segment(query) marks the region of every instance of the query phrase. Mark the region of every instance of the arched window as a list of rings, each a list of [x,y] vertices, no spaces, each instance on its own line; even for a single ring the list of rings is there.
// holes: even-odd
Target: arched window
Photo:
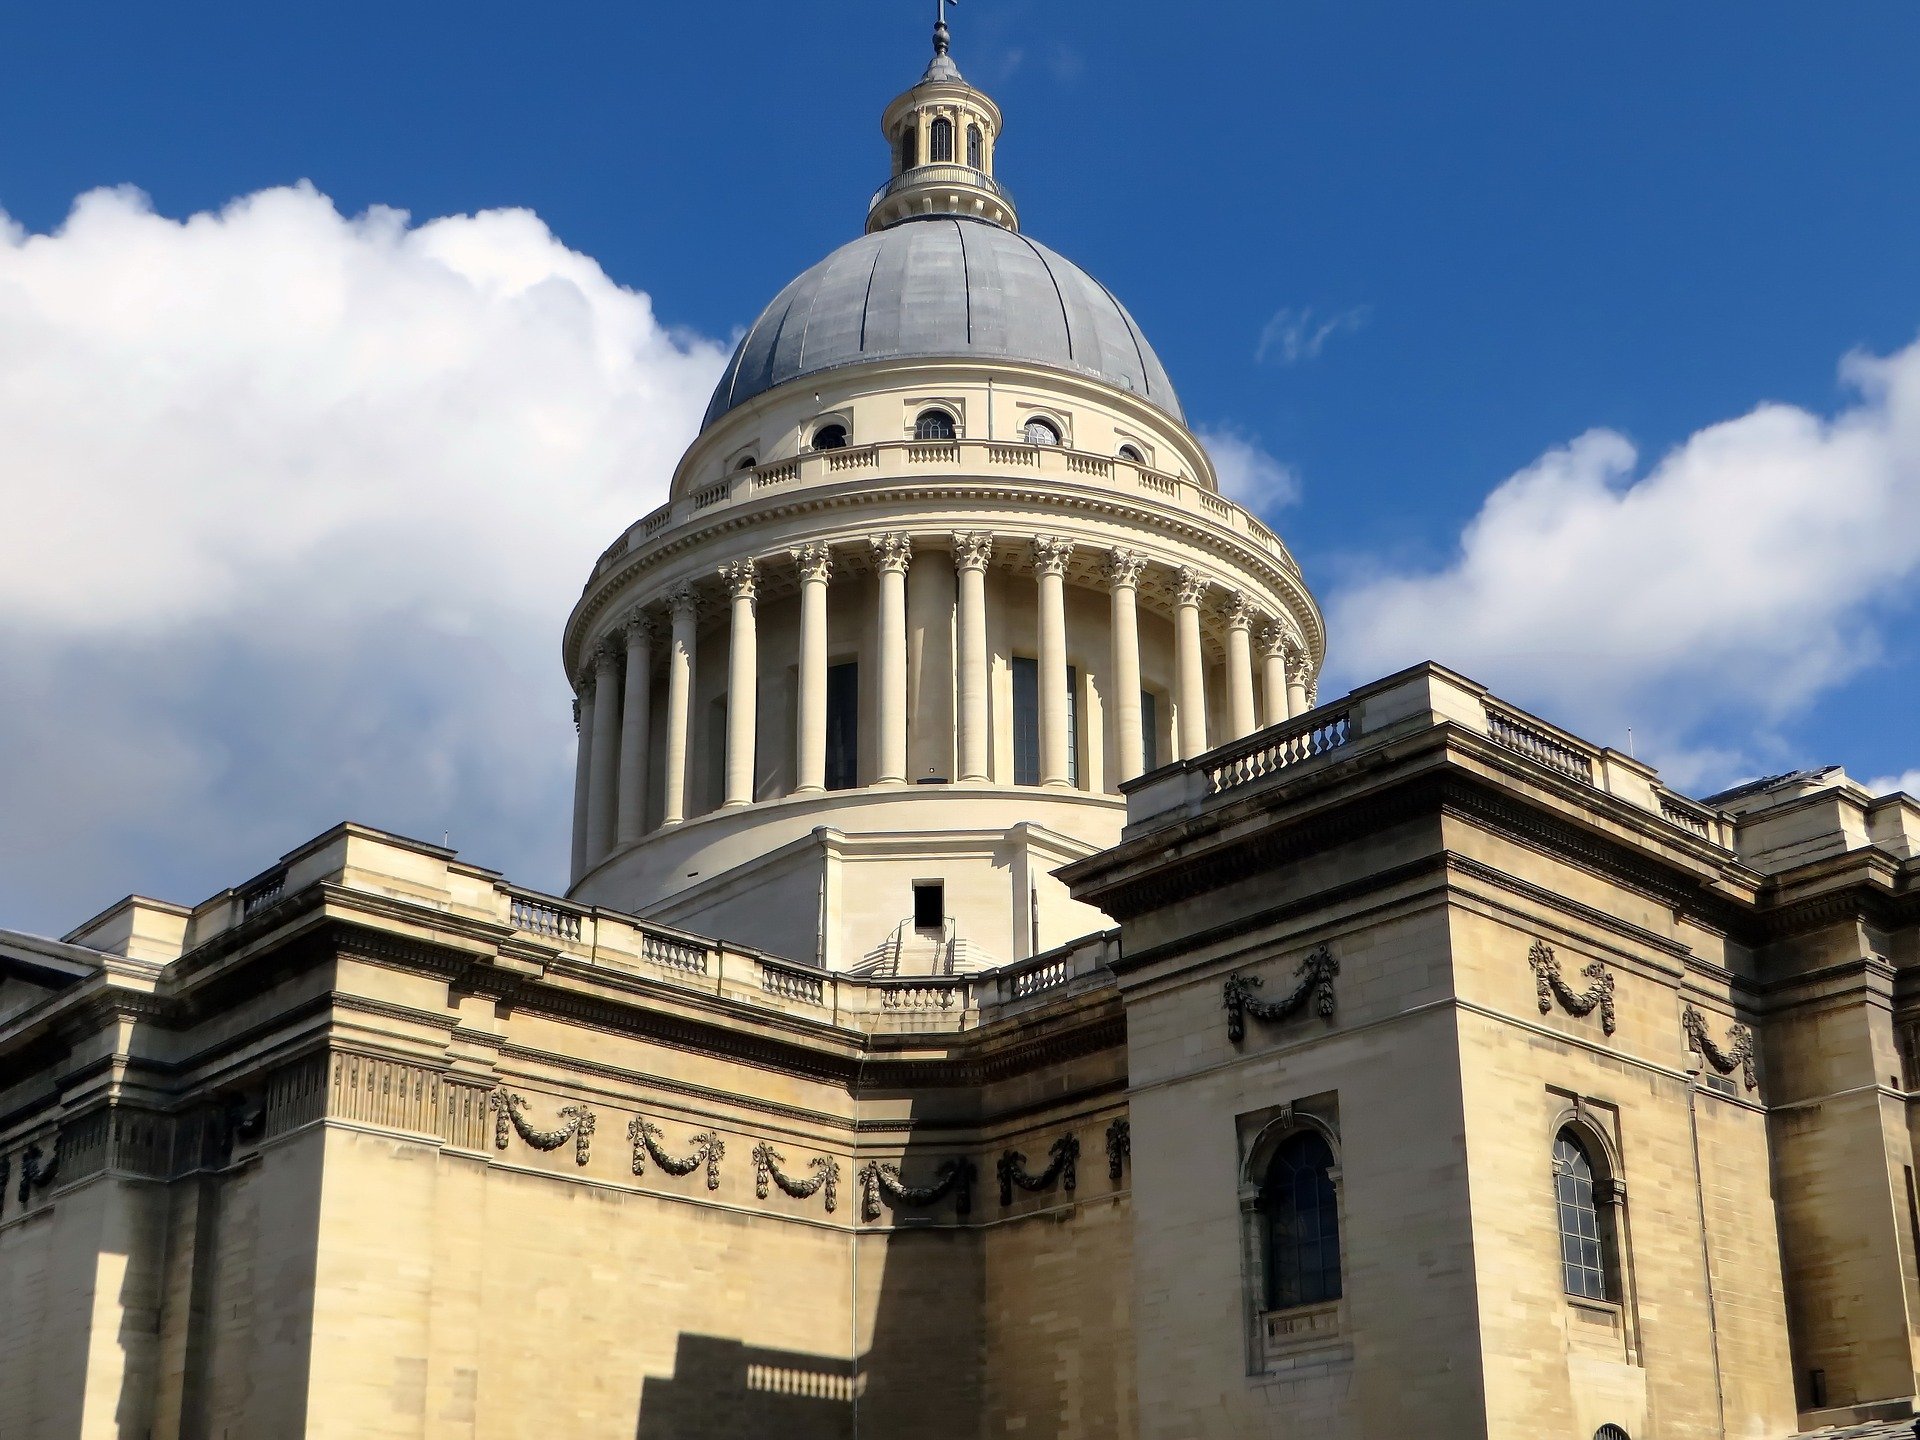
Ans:
[[[905,170],[913,168],[917,165],[917,131],[912,122],[902,126],[899,139],[900,169]]]
[[[930,128],[930,160],[934,163],[952,163],[954,156],[954,129],[951,121],[943,117],[934,120]]]
[[[1596,1171],[1588,1148],[1570,1127],[1557,1134],[1552,1155],[1564,1288],[1569,1296],[1606,1302],[1614,1298],[1611,1240],[1597,1203]]]
[[[754,469],[757,465],[757,461],[755,457],[751,456],[743,456],[736,465],[736,471],[745,471]]]
[[[976,169],[984,169],[984,141],[982,132],[977,125],[969,125],[967,133],[967,164]]]
[[[1595,1433],[1594,1440],[1630,1440],[1629,1434],[1624,1427],[1609,1423],[1601,1426]]]
[[[938,409],[928,409],[917,417],[914,430],[914,439],[920,441],[950,441],[958,438],[955,420],[948,412]]]
[[[1264,1221],[1265,1307],[1274,1310],[1338,1300],[1341,1294],[1340,1245],[1337,1200],[1331,1172],[1335,1162],[1329,1143],[1317,1130],[1302,1130],[1281,1141],[1268,1164],[1257,1204]]]
[[[1143,453],[1136,447],[1130,444],[1125,444],[1120,447],[1118,454],[1121,459],[1130,461],[1136,464],[1145,464]]]
[[[838,423],[830,423],[819,426],[814,433],[812,443],[813,449],[817,451],[844,448],[848,442],[848,434],[845,426]]]
[[[1023,436],[1027,443],[1035,445],[1056,446],[1061,443],[1061,432],[1051,421],[1037,417],[1027,421],[1023,429]]]

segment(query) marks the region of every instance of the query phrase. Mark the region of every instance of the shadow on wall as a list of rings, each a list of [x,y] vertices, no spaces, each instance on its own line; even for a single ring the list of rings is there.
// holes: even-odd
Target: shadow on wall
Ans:
[[[672,1377],[648,1377],[643,1384],[636,1440],[684,1440],[698,1436],[764,1436],[790,1440],[850,1440],[853,1434],[854,1366],[845,1359],[754,1347],[726,1338],[684,1333],[679,1338]]]

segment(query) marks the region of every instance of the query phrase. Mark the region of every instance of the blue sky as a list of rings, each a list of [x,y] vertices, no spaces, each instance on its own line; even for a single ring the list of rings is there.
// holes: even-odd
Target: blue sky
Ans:
[[[569,782],[557,626],[586,566],[670,464],[721,347],[791,275],[854,234],[886,163],[876,116],[923,65],[932,6],[922,4],[135,6],[14,7],[0,25],[0,207],[15,223],[0,393],[32,394],[46,454],[0,477],[0,497],[107,542],[86,585],[26,569],[0,601],[0,658],[23,702],[0,728],[0,779],[15,796],[0,842],[54,837],[0,883],[0,922],[59,930],[131,888],[193,901],[345,814],[455,843],[535,884],[557,883]],[[1913,551],[1885,538],[1920,529],[1905,410],[1841,379],[1848,354],[1903,358],[1920,330],[1920,10],[1904,0],[1854,4],[1090,6],[968,0],[953,13],[957,61],[1008,113],[1000,166],[1030,232],[1083,264],[1125,300],[1161,352],[1198,427],[1290,472],[1298,499],[1269,511],[1329,606],[1339,683],[1430,653],[1596,739],[1623,745],[1626,728],[1696,789],[1799,763],[1842,762],[1859,778],[1899,777],[1919,765]],[[409,523],[408,495],[455,496],[463,445],[522,456],[527,472],[488,478],[499,511],[568,514],[495,599],[461,588],[499,524],[419,540],[437,587],[394,579],[420,559],[373,522]],[[574,393],[540,399],[574,426],[556,452],[450,432],[547,384],[511,358],[586,332],[641,354],[623,369],[584,362]],[[281,545],[250,529],[223,554],[199,532],[143,569],[141,550],[167,505],[281,513],[313,543],[249,568],[230,549]],[[322,342],[274,348],[294,321],[236,327],[235,313],[310,253],[350,284]],[[1463,534],[1496,493],[1554,515],[1501,541],[1529,552],[1552,624],[1514,628],[1534,596],[1509,555],[1463,565]],[[1829,489],[1843,521],[1802,572],[1769,541],[1810,527],[1792,498]],[[1693,583],[1721,613],[1667,648],[1660,613],[1690,608]],[[77,197],[103,186],[135,186],[152,200],[102,202],[90,227],[68,222]],[[334,465],[364,484],[355,503],[297,488]],[[230,202],[306,180],[318,194],[233,215]],[[383,428],[336,447],[376,385]],[[151,324],[87,308],[119,284]],[[1882,444],[1842,478],[1854,422]],[[135,436],[156,465],[100,449],[100,434]],[[416,227],[511,206],[519,222]],[[443,314],[436,265],[470,285]],[[376,205],[408,212],[385,229],[354,220]],[[1741,486],[1782,456],[1763,502]]]

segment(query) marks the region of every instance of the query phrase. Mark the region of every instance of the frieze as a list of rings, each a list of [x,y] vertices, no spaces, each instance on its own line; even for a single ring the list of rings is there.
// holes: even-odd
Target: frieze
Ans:
[[[1722,1075],[1730,1075],[1736,1068],[1741,1069],[1745,1086],[1750,1091],[1758,1088],[1753,1033],[1747,1025],[1734,1023],[1728,1031],[1728,1046],[1723,1050],[1708,1034],[1708,1022],[1706,1016],[1689,1003],[1683,1011],[1682,1024],[1688,1038],[1690,1048],[1701,1055],[1707,1064]]]
[[[871,1160],[858,1172],[862,1198],[861,1213],[863,1220],[871,1222],[881,1219],[883,1194],[896,1205],[923,1208],[937,1203],[949,1194],[954,1195],[956,1216],[970,1215],[972,1188],[977,1176],[976,1166],[963,1156],[942,1161],[937,1168],[935,1184],[915,1188],[905,1184],[899,1166]]]
[[[495,1089],[488,1098],[496,1116],[494,1142],[497,1149],[506,1150],[509,1143],[509,1128],[531,1147],[542,1152],[553,1151],[573,1139],[575,1146],[575,1162],[582,1167],[589,1163],[596,1118],[592,1108],[581,1103],[563,1106],[558,1114],[562,1124],[552,1129],[539,1129],[530,1125],[522,1113],[528,1104],[523,1096],[501,1089]]]
[[[1246,1016],[1266,1023],[1279,1023],[1303,1009],[1310,998],[1314,1000],[1315,1013],[1329,1020],[1335,1012],[1334,980],[1339,970],[1339,962],[1325,943],[1305,956],[1296,970],[1297,982],[1290,994],[1273,1001],[1261,1001],[1252,992],[1263,983],[1259,976],[1231,975],[1224,981],[1223,994],[1229,1040],[1236,1045],[1244,1040]]]
[[[1046,1169],[1036,1175],[1027,1171],[1025,1153],[1010,1148],[1000,1156],[996,1167],[1000,1189],[1000,1203],[1003,1208],[1012,1205],[1015,1187],[1033,1194],[1052,1188],[1057,1182],[1068,1195],[1075,1191],[1077,1184],[1077,1163],[1080,1150],[1079,1140],[1074,1135],[1065,1135],[1054,1141],[1049,1150],[1050,1160]]]
[[[1115,1119],[1107,1128],[1105,1138],[1109,1179],[1116,1183],[1122,1179],[1123,1169],[1131,1157],[1130,1119],[1125,1118]]]
[[[828,1156],[816,1156],[807,1163],[813,1177],[807,1180],[796,1180],[781,1169],[785,1157],[773,1148],[771,1143],[763,1140],[756,1145],[752,1153],[755,1169],[756,1197],[763,1200],[768,1199],[770,1182],[791,1198],[804,1201],[824,1191],[824,1208],[829,1215],[836,1210],[841,1171],[838,1161]]]
[[[637,1117],[629,1123],[628,1136],[632,1147],[631,1170],[635,1176],[643,1176],[647,1157],[670,1177],[684,1177],[704,1165],[706,1172],[706,1186],[710,1191],[719,1189],[719,1165],[725,1154],[725,1141],[711,1129],[698,1132],[692,1137],[693,1151],[687,1156],[678,1158],[667,1155],[661,1143],[662,1131],[645,1117]]]
[[[1553,947],[1537,938],[1529,951],[1528,962],[1535,975],[1538,1006],[1541,1014],[1550,1014],[1556,1001],[1571,1015],[1583,1019],[1598,1009],[1604,1034],[1614,1035],[1617,1025],[1614,997],[1615,978],[1602,961],[1593,960],[1580,973],[1592,983],[1585,992],[1575,992],[1566,981]]]

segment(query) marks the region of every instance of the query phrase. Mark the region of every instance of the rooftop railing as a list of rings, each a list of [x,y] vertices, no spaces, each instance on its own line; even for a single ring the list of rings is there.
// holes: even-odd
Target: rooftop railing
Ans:
[[[868,210],[869,214],[891,196],[908,189],[946,184],[961,185],[986,191],[1011,208],[1014,203],[1010,192],[992,177],[973,167],[955,163],[941,162],[916,166],[902,172],[877,189],[870,200]]]

